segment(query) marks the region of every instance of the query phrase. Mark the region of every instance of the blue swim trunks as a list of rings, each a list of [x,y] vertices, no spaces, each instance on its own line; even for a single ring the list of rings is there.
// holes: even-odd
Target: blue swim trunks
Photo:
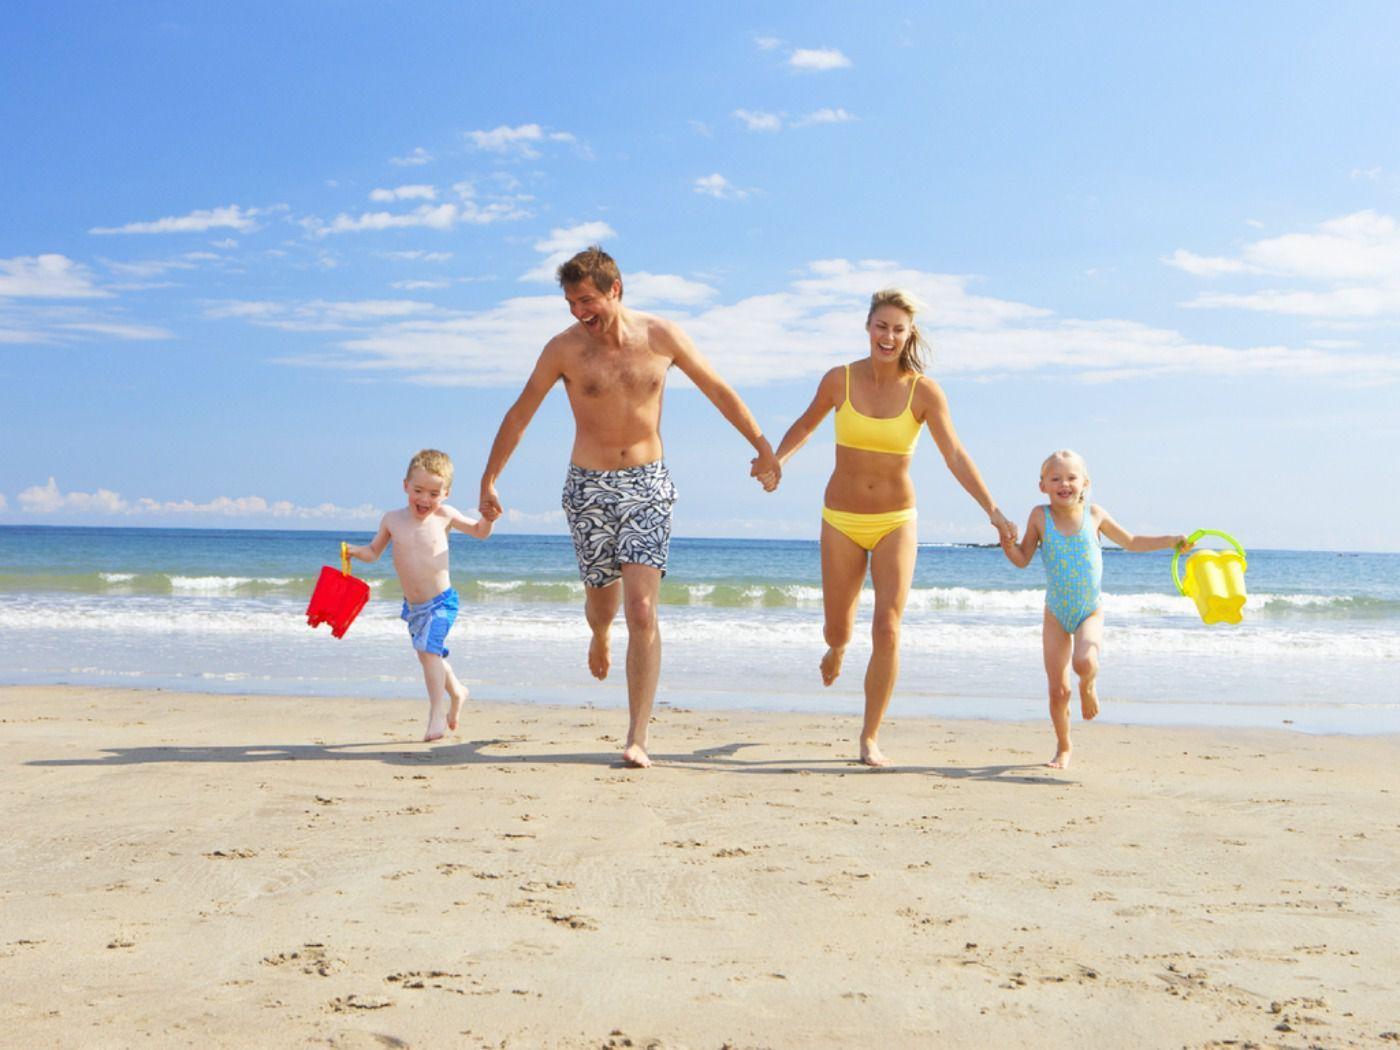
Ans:
[[[406,621],[414,649],[423,652],[448,657],[449,651],[444,642],[458,615],[459,601],[456,589],[450,588],[423,603],[411,604],[405,599],[400,618]]]

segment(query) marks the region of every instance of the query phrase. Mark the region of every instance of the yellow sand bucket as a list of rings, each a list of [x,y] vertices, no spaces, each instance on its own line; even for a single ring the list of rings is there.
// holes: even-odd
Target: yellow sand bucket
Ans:
[[[1188,536],[1188,543],[1193,544],[1203,536],[1212,535],[1223,538],[1233,546],[1233,551],[1202,550],[1193,554],[1187,559],[1185,581],[1178,573],[1179,549],[1174,555],[1172,562],[1173,578],[1180,593],[1194,599],[1204,623],[1239,623],[1242,618],[1242,610],[1247,597],[1244,576],[1247,566],[1245,552],[1237,540],[1223,531],[1202,529]]]

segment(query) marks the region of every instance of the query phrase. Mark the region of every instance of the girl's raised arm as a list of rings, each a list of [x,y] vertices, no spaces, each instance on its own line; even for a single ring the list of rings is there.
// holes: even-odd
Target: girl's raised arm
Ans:
[[[1101,507],[1095,505],[1090,511],[1097,510],[1101,518],[1099,528],[1106,536],[1125,550],[1132,552],[1146,552],[1174,548],[1189,549],[1185,535],[1137,536],[1124,529]]]

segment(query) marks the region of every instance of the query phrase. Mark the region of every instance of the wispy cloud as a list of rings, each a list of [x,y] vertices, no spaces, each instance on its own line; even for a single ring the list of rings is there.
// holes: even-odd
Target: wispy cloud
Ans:
[[[578,147],[578,138],[567,132],[548,132],[538,125],[501,125],[492,129],[465,133],[466,141],[479,150],[511,157],[521,157],[528,161],[540,156],[539,147],[546,143],[565,143]]]
[[[812,112],[794,122],[793,127],[801,127],[815,125],[847,123],[855,121],[856,117],[843,108],[823,108]]]
[[[1400,316],[1400,226],[1393,217],[1367,209],[1322,222],[1312,230],[1258,240],[1245,245],[1237,257],[1202,257],[1180,248],[1164,261],[1195,275],[1210,277],[1245,275],[1293,282],[1293,287],[1269,287],[1237,292],[1202,292],[1184,305],[1197,308],[1233,308],[1327,320],[1362,321]]]
[[[771,132],[779,131],[783,125],[782,115],[773,113],[743,109],[735,109],[731,115],[741,121],[750,131]]]
[[[719,293],[710,285],[675,275],[656,274],[640,271],[625,277],[624,284],[629,305],[647,308],[654,304],[664,304],[694,306],[710,301]]]
[[[437,190],[432,185],[416,184],[414,185],[405,185],[394,188],[376,188],[370,192],[369,199],[376,202],[390,202],[415,199],[431,201],[437,198]]]
[[[449,230],[459,225],[485,225],[528,218],[531,213],[515,201],[493,201],[483,204],[468,200],[459,203],[424,204],[409,212],[394,213],[385,211],[366,212],[356,215],[341,213],[328,222],[315,218],[303,220],[303,225],[312,236],[321,237],[336,234],[414,228],[418,227],[439,230]]]
[[[416,147],[406,156],[390,158],[390,163],[397,166],[420,166],[431,162],[434,158],[430,152],[421,147]]]
[[[553,283],[558,266],[576,253],[593,244],[616,238],[617,234],[606,222],[594,221],[550,230],[549,236],[535,243],[534,249],[544,254],[544,258],[532,269],[520,277],[521,281]]]
[[[0,260],[0,298],[33,298],[60,299],[109,297],[110,293],[94,285],[92,277],[87,267],[61,254],[49,253],[37,256],[19,256]]]
[[[325,502],[314,506],[300,506],[287,501],[270,501],[260,496],[220,497],[203,502],[188,500],[159,500],[146,497],[129,499],[110,489],[100,488],[93,492],[62,491],[52,475],[45,484],[32,486],[17,495],[18,508],[24,513],[39,516],[94,517],[194,517],[204,519],[237,519],[260,518],[284,520],[328,521],[374,520],[383,512],[369,504],[348,508]],[[5,508],[0,496],[0,510]]]
[[[722,200],[742,200],[750,196],[750,191],[738,187],[731,183],[721,173],[714,173],[707,176],[696,178],[692,184],[693,191],[700,194]]]
[[[214,319],[239,319],[258,326],[297,332],[320,332],[353,331],[356,327],[435,312],[437,308],[431,304],[413,300],[366,300],[336,301],[319,299],[301,302],[282,302],[263,300],[232,300],[208,303],[204,309],[205,316]]]
[[[764,51],[773,50],[781,46],[783,42],[780,38],[769,36],[754,36],[754,43],[759,49]]]
[[[183,216],[162,218],[154,221],[134,222],[119,227],[93,227],[88,233],[101,235],[124,234],[198,233],[214,229],[230,228],[245,234],[259,229],[258,216],[263,213],[263,209],[252,208],[244,209],[236,204],[223,207],[193,211]]]
[[[787,65],[796,70],[810,72],[820,72],[849,67],[853,64],[840,50],[832,48],[819,48],[817,49],[796,49],[789,56]]]
[[[454,253],[446,251],[406,250],[397,250],[381,252],[382,257],[398,261],[446,262],[453,258]]]
[[[397,290],[409,291],[446,289],[453,283],[447,279],[409,279],[391,282],[391,286]]]

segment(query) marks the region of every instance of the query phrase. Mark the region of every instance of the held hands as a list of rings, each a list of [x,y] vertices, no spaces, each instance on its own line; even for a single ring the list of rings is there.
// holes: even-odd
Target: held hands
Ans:
[[[999,540],[1003,547],[1017,545],[1019,536],[1016,524],[1004,516],[999,509],[994,509],[989,518],[990,523],[998,530]]]
[[[772,492],[777,488],[781,478],[782,469],[778,459],[770,452],[754,457],[751,461],[751,469],[750,476],[757,479],[766,492]]]
[[[502,514],[503,510],[493,483],[483,481],[480,491],[479,510],[484,520],[489,523],[495,522]]]

